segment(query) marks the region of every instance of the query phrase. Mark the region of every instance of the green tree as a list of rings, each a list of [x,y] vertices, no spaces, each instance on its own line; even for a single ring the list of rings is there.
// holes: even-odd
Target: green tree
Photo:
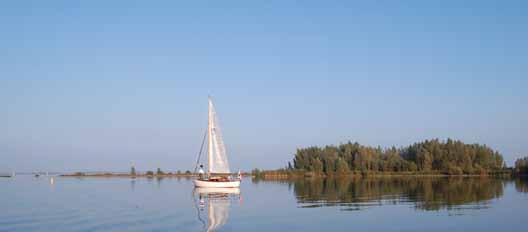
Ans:
[[[438,139],[427,140],[401,148],[392,147],[388,149],[383,149],[380,147],[371,147],[349,142],[338,146],[312,147],[297,149],[293,161],[293,169],[304,171],[323,172],[327,174],[331,174],[337,171],[337,167],[341,158],[347,165],[349,171],[359,171],[363,172],[376,171],[382,171],[399,172],[404,171],[439,172],[456,175],[464,173],[470,173],[485,174],[494,171],[502,170],[505,166],[502,155],[498,152],[491,149],[485,145],[475,144],[465,144],[461,141],[453,140],[448,138],[445,142]],[[520,166],[525,161],[518,161]],[[517,170],[524,170],[522,167]],[[292,166],[290,163],[288,168]]]
[[[316,173],[322,173],[323,171],[323,164],[319,158],[315,158],[312,162],[312,171]]]
[[[417,161],[416,163],[419,171],[430,171],[432,170],[433,158],[431,153],[427,150],[422,148],[418,153],[416,156]]]
[[[261,172],[258,168],[256,168],[252,170],[252,176],[257,177],[261,177],[262,173]]]
[[[348,174],[349,170],[348,164],[347,163],[344,159],[340,158],[337,160],[336,167],[336,173],[339,175],[344,175]]]

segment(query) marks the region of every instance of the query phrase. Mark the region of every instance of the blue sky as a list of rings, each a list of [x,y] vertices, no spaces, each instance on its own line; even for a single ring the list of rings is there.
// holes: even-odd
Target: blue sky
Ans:
[[[132,163],[140,170],[154,169],[181,170],[192,169],[206,124],[208,94],[213,94],[233,169],[275,168],[284,166],[298,147],[341,143],[350,140],[369,145],[402,146],[426,139],[451,137],[469,143],[484,143],[501,152],[510,166],[518,156],[527,155],[528,102],[528,29],[528,4],[524,1],[323,1],[154,1],[14,1],[1,3],[0,12],[0,143],[0,170],[47,170],[60,171],[83,170],[127,170]]]

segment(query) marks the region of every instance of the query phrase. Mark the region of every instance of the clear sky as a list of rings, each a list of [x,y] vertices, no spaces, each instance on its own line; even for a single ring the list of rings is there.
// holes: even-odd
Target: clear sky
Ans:
[[[239,169],[283,167],[298,147],[342,143],[350,140],[369,145],[402,146],[425,139],[450,137],[469,143],[484,143],[501,152],[510,166],[518,156],[528,155],[528,1],[253,1],[126,1],[8,1],[0,3],[0,171],[35,171],[107,170],[125,171],[134,163],[139,170],[160,168],[169,170],[192,169],[206,125],[208,93],[214,97],[232,168]]]

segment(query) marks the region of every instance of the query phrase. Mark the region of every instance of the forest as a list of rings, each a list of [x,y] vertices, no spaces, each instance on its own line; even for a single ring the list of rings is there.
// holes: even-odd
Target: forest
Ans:
[[[350,142],[336,146],[310,147],[297,149],[292,165],[289,161],[287,169],[292,170],[309,172],[322,175],[340,175],[352,173],[401,173],[405,172],[429,174],[444,174],[453,175],[472,174],[483,175],[503,170],[505,166],[502,155],[498,152],[484,145],[478,144],[466,144],[460,141],[450,139],[444,140],[432,139],[399,148],[393,147],[389,148],[373,147]],[[524,159],[524,165],[528,159]]]

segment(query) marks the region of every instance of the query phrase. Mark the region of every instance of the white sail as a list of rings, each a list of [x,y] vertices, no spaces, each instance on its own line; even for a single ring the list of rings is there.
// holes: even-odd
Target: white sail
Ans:
[[[225,146],[222,137],[215,109],[211,99],[209,99],[209,115],[208,132],[209,136],[208,147],[209,145],[208,154],[208,165],[209,173],[230,173]]]

